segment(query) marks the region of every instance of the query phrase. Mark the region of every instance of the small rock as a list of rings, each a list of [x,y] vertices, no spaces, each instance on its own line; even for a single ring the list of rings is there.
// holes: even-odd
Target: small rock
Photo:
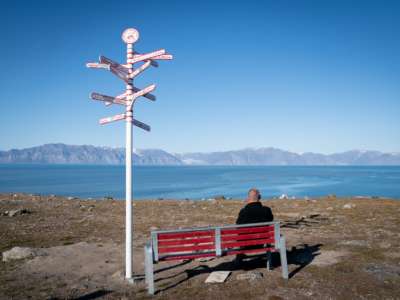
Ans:
[[[69,196],[68,198],[67,196],[67,200],[75,200],[79,198],[75,197]]]
[[[207,278],[205,282],[206,283],[221,283],[225,281],[229,275],[230,275],[231,271],[215,271],[211,273],[210,274]]]
[[[333,210],[333,207],[329,207],[325,209],[328,210],[330,211]]]
[[[344,205],[343,208],[344,209],[351,209],[356,207],[356,205],[349,203],[348,203]]]
[[[6,262],[13,260],[29,258],[33,258],[37,256],[46,256],[47,254],[44,250],[40,249],[31,248],[25,247],[15,247],[11,249],[11,250],[3,252],[2,257],[3,255],[3,261]]]
[[[263,278],[263,273],[255,271],[249,271],[251,272],[241,273],[243,274],[238,274],[236,277],[237,280],[248,280],[252,281],[254,280]]]
[[[9,217],[13,217],[19,215],[28,214],[32,213],[28,210],[26,209],[15,209],[17,210],[12,210],[8,211],[8,215]]]

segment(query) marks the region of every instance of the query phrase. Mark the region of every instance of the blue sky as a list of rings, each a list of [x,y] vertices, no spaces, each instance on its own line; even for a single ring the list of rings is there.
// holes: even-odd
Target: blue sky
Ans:
[[[5,150],[55,142],[116,146],[123,146],[125,141],[124,123],[120,122],[106,126],[98,126],[98,119],[122,112],[122,107],[106,107],[87,98],[91,91],[115,96],[125,90],[122,82],[106,71],[85,69],[85,62],[95,61],[100,54],[122,62],[125,58],[125,46],[119,37],[124,28],[135,27],[140,31],[140,38],[134,47],[143,53],[162,48],[174,55],[174,61],[160,62],[160,67],[148,69],[135,81],[140,88],[152,83],[157,83],[155,103],[143,99],[135,105],[135,118],[153,126],[151,134],[134,128],[134,148],[159,148],[176,152],[210,151],[270,146],[298,152],[312,151],[326,153],[357,149],[372,149],[384,151],[400,151],[400,1],[102,1],[9,1],[2,4],[0,23],[2,68],[0,75],[0,149]]]

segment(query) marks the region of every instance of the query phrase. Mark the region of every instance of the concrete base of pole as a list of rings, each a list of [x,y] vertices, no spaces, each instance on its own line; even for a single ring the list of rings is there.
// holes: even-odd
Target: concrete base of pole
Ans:
[[[145,280],[144,276],[135,275],[131,278],[125,278],[125,280],[128,284],[135,285]]]

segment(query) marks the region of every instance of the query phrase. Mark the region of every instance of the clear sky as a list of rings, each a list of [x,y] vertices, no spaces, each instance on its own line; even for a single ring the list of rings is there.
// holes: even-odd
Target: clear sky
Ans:
[[[123,29],[135,26],[141,33],[135,48],[143,53],[162,48],[174,55],[174,61],[160,62],[160,67],[146,70],[136,82],[140,88],[152,83],[157,83],[156,103],[143,99],[135,105],[136,118],[152,126],[151,134],[134,128],[134,148],[159,148],[176,152],[209,151],[271,146],[298,152],[310,151],[328,153],[356,149],[368,149],[400,152],[400,1],[158,1],[97,1],[2,1],[0,24],[1,38],[0,56],[2,60],[0,76],[0,149],[5,150],[56,142],[113,146],[123,146],[125,142],[124,121],[101,127],[97,119],[122,112],[122,107],[107,107],[88,98],[90,91],[116,96],[124,90],[122,82],[106,70],[85,69],[85,62],[96,61],[101,54],[121,62],[125,59],[125,47],[120,38]]]

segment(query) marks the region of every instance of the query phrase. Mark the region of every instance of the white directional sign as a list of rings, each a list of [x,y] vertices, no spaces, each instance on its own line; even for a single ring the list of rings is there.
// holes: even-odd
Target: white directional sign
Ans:
[[[109,69],[109,64],[95,63],[88,63],[85,65],[89,68],[100,68]]]
[[[144,130],[149,132],[151,130],[150,126],[135,119],[133,119],[133,125],[134,125]]]
[[[102,126],[103,125],[113,122],[118,121],[124,119],[125,119],[126,115],[125,113],[121,114],[120,114],[110,117],[103,118],[99,120],[99,122]]]
[[[150,66],[151,62],[151,61],[147,60],[149,61],[147,61],[142,65],[138,68],[134,70],[134,72],[128,75],[128,78],[132,79],[138,75]]]
[[[133,64],[140,61],[151,59],[158,56],[166,54],[165,53],[165,49],[161,49],[156,51],[144,54],[136,55],[131,59],[127,59],[127,63],[129,64]]]
[[[156,101],[156,96],[152,94],[149,93],[145,94],[142,96],[150,100],[155,101]],[[140,89],[136,87],[133,87],[133,90],[135,93],[140,91]]]
[[[172,60],[173,58],[174,57],[170,54],[162,54],[164,55],[160,55],[152,58],[152,59],[163,60]]]
[[[136,92],[130,96],[127,96],[127,99],[133,101],[139,97],[143,96],[151,92],[156,88],[155,84],[152,84],[143,89]]]

